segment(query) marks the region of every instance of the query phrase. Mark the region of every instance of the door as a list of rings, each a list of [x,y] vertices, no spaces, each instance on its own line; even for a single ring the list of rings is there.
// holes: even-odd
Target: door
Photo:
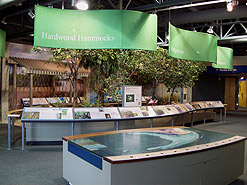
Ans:
[[[234,78],[227,78],[226,76],[225,81],[225,104],[227,104],[227,110],[235,110],[236,98],[235,100],[236,83],[236,79]]]

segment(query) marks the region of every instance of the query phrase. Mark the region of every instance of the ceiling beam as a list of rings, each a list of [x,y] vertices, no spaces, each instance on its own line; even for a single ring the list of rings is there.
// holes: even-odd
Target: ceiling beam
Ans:
[[[134,10],[145,11],[155,9],[164,8],[170,6],[180,5],[185,4],[190,4],[194,2],[201,2],[201,0],[173,0],[171,1],[166,1],[162,3],[158,4],[159,3],[150,4],[137,7],[131,8]]]

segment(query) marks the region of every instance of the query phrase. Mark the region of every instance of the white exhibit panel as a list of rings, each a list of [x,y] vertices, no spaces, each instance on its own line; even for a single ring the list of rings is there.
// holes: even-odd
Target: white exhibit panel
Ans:
[[[142,104],[142,86],[132,86],[128,85],[130,86],[123,86],[122,89],[122,106],[125,107],[132,107],[141,106]]]
[[[184,104],[189,110],[190,111],[191,111],[195,109],[190,103],[186,103]]]
[[[44,98],[33,98],[33,105],[48,105],[48,103],[46,99]]]
[[[46,98],[47,102],[51,104],[59,104],[68,103],[67,100],[67,98],[65,97],[52,97],[50,98]]]
[[[156,184],[169,185],[173,184],[186,185],[225,185],[231,183],[243,173],[244,167],[244,157],[245,137],[231,135],[184,127],[160,127],[156,128],[136,129],[129,130],[113,131],[95,134],[86,134],[73,136],[63,137],[63,176],[70,184],[93,185],[113,185],[118,184],[145,185]]]
[[[71,108],[49,108],[31,107],[25,107],[23,113],[22,120],[62,120],[73,120],[73,109]]]
[[[206,101],[206,105],[207,103],[208,107],[217,108],[218,107],[219,108],[224,107],[224,106],[221,101]]]
[[[121,116],[122,118],[126,118],[143,117],[156,116],[156,115],[152,107],[150,106],[142,106],[140,107],[120,107],[118,108]]]
[[[110,118],[116,119],[121,118],[121,117],[117,108],[118,107],[94,107],[90,108],[74,108],[74,117],[76,120],[91,119],[112,119]]]
[[[73,120],[73,109],[71,108],[50,108],[30,107],[25,107],[22,116],[22,122],[25,123],[26,121],[26,141],[62,141],[62,137],[65,136],[71,135],[72,131],[71,131]]]

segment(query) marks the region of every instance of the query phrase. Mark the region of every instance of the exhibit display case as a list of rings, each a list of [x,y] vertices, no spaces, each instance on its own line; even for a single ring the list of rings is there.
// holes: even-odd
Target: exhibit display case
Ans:
[[[245,137],[231,135],[191,128],[185,127],[159,127],[155,128],[136,129],[95,133],[63,137],[63,177],[72,184],[169,184],[213,184],[224,185],[230,183],[243,173],[244,147]]]
[[[148,106],[126,107],[89,107],[67,108],[55,108],[33,107],[25,107],[22,116],[22,149],[24,149],[24,126],[26,123],[26,141],[62,141],[61,137],[70,135],[88,133],[108,131],[123,129],[131,129],[139,127],[135,125],[135,120],[146,119],[145,124],[149,121],[149,127],[153,127],[153,119],[172,116],[171,125],[174,126],[174,116],[181,115],[199,110],[203,110],[216,108],[223,109],[224,107],[222,103],[218,101],[211,101],[209,102],[195,102],[182,104],[166,105]],[[201,108],[200,104],[208,105],[208,108]],[[193,127],[193,116],[190,123]],[[205,112],[204,114],[204,123],[206,119]],[[142,128],[147,126],[143,126]]]

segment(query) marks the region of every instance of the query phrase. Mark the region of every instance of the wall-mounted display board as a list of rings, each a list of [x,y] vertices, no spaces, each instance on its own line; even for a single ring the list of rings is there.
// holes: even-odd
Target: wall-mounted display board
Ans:
[[[134,11],[126,10],[93,10],[85,11],[50,8],[36,5],[35,10],[34,37],[34,45],[42,47],[59,48],[82,49],[130,49],[157,50],[157,15]],[[108,19],[114,17],[114,19]]]
[[[73,112],[72,114],[73,109],[71,108],[41,108],[29,107],[25,107],[22,116],[22,120],[59,120],[73,120]]]
[[[121,115],[122,118],[139,117],[156,116],[156,115],[152,107],[150,106],[144,106],[140,107],[119,107],[119,111]]]
[[[113,118],[116,119],[121,118],[121,117],[117,108],[118,107],[97,107],[93,108],[74,108],[74,118],[75,120],[92,119],[109,119]]]
[[[93,184],[106,184],[110,185],[115,184],[140,184],[144,185],[157,184],[161,183],[165,185],[176,184],[207,184],[228,184],[232,182],[239,176],[243,174],[244,166],[244,159],[245,137],[219,133],[198,129],[183,127],[157,127],[153,128],[135,129],[86,134],[63,137],[63,177],[71,184],[80,184],[84,185]],[[91,174],[95,174],[93,179]]]
[[[122,106],[125,107],[130,107],[141,106],[142,104],[142,86],[123,86],[122,89]]]

